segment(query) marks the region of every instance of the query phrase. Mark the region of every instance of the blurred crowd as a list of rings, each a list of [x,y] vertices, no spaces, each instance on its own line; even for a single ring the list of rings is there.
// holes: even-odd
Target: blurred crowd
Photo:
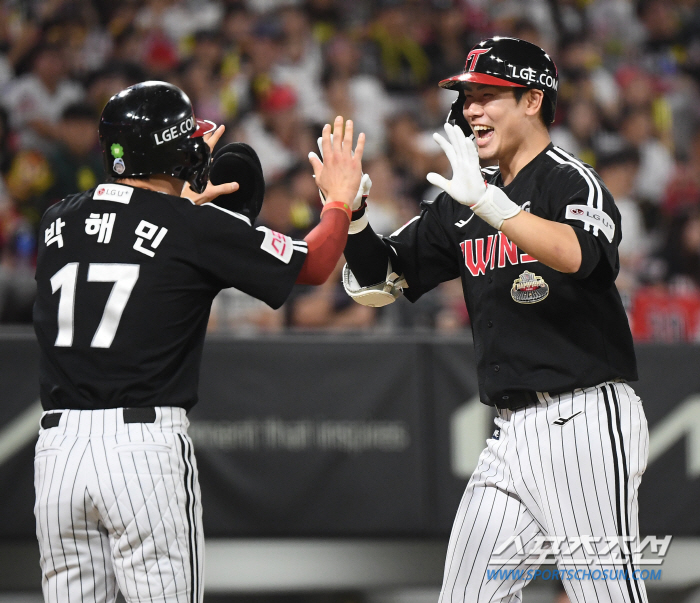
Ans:
[[[294,237],[303,237],[318,221],[321,205],[307,158],[323,125],[339,114],[355,120],[356,130],[368,134],[363,167],[373,180],[368,213],[375,231],[387,235],[418,212],[421,200],[434,198],[438,192],[424,179],[429,170],[449,174],[449,165],[431,135],[441,127],[456,93],[439,89],[437,82],[462,70],[468,50],[482,38],[507,34],[539,44],[556,60],[560,76],[559,99],[552,141],[594,167],[615,197],[624,221],[618,283],[637,341],[700,341],[700,0],[120,0],[3,0],[0,6],[0,323],[30,322],[34,289],[33,268],[40,218],[45,209],[69,193],[91,188],[104,179],[95,126],[109,96],[136,82],[154,78],[177,84],[191,97],[197,117],[227,125],[225,141],[244,140],[259,153],[268,189],[259,222]],[[338,271],[322,288],[299,288],[278,312],[235,290],[226,290],[215,300],[210,329],[228,332],[327,329],[348,331],[414,329],[456,332],[468,330],[469,320],[458,282],[446,283],[413,305],[402,300],[378,312],[353,303],[343,292]]]

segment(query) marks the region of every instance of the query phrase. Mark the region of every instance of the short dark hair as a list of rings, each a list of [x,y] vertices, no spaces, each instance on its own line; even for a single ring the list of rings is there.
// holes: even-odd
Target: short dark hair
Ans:
[[[543,99],[541,109],[539,115],[541,120],[548,129],[553,120],[553,107],[551,102],[546,95],[543,95]],[[529,88],[514,87],[513,92],[516,102],[518,104],[528,89]]]

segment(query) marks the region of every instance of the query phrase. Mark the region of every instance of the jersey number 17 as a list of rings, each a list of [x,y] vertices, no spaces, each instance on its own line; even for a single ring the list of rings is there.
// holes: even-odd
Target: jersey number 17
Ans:
[[[88,266],[87,282],[114,282],[113,287],[105,306],[102,318],[91,342],[91,348],[109,348],[113,341],[124,310],[139,276],[140,266],[136,264],[92,263]],[[58,334],[54,345],[58,347],[71,347],[73,343],[75,298],[79,263],[73,262],[67,264],[51,277],[52,293],[60,292],[58,308]]]

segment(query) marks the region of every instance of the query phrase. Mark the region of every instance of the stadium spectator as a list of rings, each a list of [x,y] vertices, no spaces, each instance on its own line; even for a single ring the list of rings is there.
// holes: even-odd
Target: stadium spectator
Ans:
[[[638,107],[628,111],[623,117],[620,124],[620,133],[627,142],[637,149],[640,155],[640,167],[636,182],[636,192],[639,197],[658,205],[662,201],[664,192],[673,174],[674,162],[672,154],[667,147],[663,145],[656,135],[652,115],[647,108]]]
[[[553,127],[551,131],[551,138],[553,143],[592,166],[596,166],[596,157],[601,145],[603,134],[600,122],[600,113],[593,102],[585,98],[580,98],[571,103],[568,107],[564,121],[560,124]]]
[[[260,159],[265,178],[273,180],[280,177],[298,161],[305,157],[316,146],[314,137],[310,135],[301,139],[304,125],[297,111],[297,99],[294,91],[291,87],[272,84],[259,100],[259,112],[251,112],[240,122],[240,128],[236,134],[239,139],[247,143],[255,149]]]
[[[675,216],[693,208],[700,207],[700,128],[696,127],[689,146],[689,151],[687,156],[681,158],[677,163],[674,173],[665,190],[661,210],[668,216]]]
[[[437,6],[433,16],[433,30],[430,42],[423,47],[430,64],[430,71],[429,82],[439,81],[463,69],[466,55],[475,43],[479,41],[469,28],[465,11],[458,4],[445,3]],[[437,88],[435,85],[430,88]]]
[[[393,93],[397,103],[410,104],[412,100],[411,96],[427,82],[430,75],[430,62],[416,35],[421,21],[413,18],[411,5],[401,0],[383,0],[379,5],[376,17],[370,25],[369,42],[365,55],[371,66],[372,72],[381,78],[389,92]]]
[[[46,150],[58,137],[56,126],[64,109],[71,104],[83,99],[84,91],[81,85],[70,79],[62,48],[42,43],[33,52],[31,71],[10,82],[2,98],[3,103],[9,114],[11,127],[19,136],[19,144],[22,148]]]
[[[215,30],[223,15],[220,3],[216,2],[209,2],[205,0],[196,3],[190,3],[179,0],[148,0],[138,12],[136,16],[135,22],[139,29],[149,32],[162,31],[173,44],[177,46],[185,37],[201,30]]]
[[[360,72],[361,49],[348,34],[337,34],[328,43],[326,49],[326,65],[323,81],[325,88],[326,99],[334,114],[348,115],[352,118],[358,131],[371,132],[366,141],[364,158],[371,159],[386,150],[386,120],[396,110],[381,81],[373,75]]]
[[[282,55],[272,71],[272,77],[275,82],[293,88],[298,101],[298,112],[303,119],[312,124],[322,124],[330,120],[331,110],[325,100],[321,80],[323,69],[323,56],[320,44],[312,37],[310,24],[307,14],[299,7],[289,6],[281,10],[281,27],[283,34]]]
[[[73,104],[65,109],[61,118],[54,128],[55,142],[44,152],[35,149],[23,150],[15,156],[8,175],[8,186],[16,201],[19,211],[33,227],[37,225],[44,212],[54,203],[77,190],[87,190],[97,185],[104,177],[101,155],[96,152],[97,139],[95,131],[98,115],[89,105]]]
[[[669,229],[661,254],[666,266],[665,280],[676,289],[695,289],[700,290],[700,208],[694,208],[684,213],[679,215],[674,218]]]
[[[646,263],[652,251],[653,238],[646,230],[644,215],[640,200],[635,195],[635,186],[640,162],[638,150],[630,146],[621,146],[620,148],[598,156],[597,171],[612,194],[621,217],[623,235],[618,250],[620,261],[620,271],[616,281],[616,285],[626,307],[630,307],[632,298],[642,278],[646,275]]]

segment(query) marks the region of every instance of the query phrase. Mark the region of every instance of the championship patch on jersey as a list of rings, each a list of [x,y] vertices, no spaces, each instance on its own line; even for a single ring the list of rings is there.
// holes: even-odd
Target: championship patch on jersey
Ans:
[[[611,217],[603,211],[586,205],[567,205],[565,219],[570,220],[578,220],[597,228],[605,235],[608,241],[612,243],[615,232],[615,224]]]
[[[549,295],[549,286],[542,277],[538,276],[533,273],[526,270],[514,282],[511,291],[511,298],[518,303],[525,304],[533,304],[543,300]]]
[[[269,253],[283,262],[288,264],[293,254],[293,240],[289,237],[278,232],[274,231],[262,226],[255,229],[265,233],[265,235],[260,248]]]
[[[92,198],[98,200],[103,200],[116,202],[124,204],[129,204],[134,189],[130,187],[117,184],[102,184],[97,187]]]

